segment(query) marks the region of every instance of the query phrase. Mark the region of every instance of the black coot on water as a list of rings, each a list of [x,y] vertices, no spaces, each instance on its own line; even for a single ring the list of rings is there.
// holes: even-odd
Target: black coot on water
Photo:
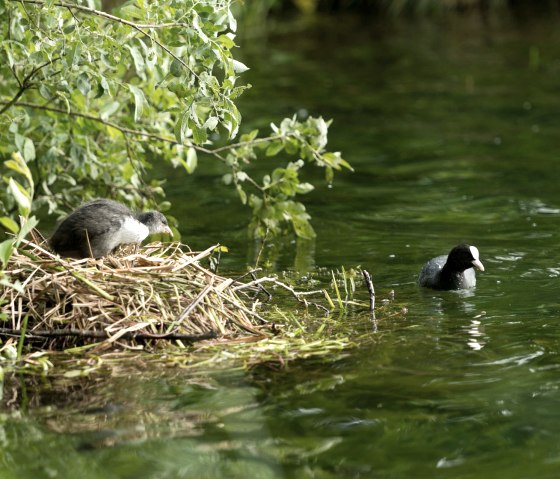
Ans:
[[[418,281],[420,286],[441,290],[446,290],[472,288],[476,286],[476,276],[473,267],[477,267],[480,271],[484,271],[484,267],[479,258],[479,252],[476,247],[465,244],[460,244],[452,249],[448,255],[444,255],[433,258],[424,265],[420,273]]]
[[[150,211],[134,214],[129,208],[115,201],[104,199],[96,199],[80,206],[61,222],[52,236],[49,242],[53,250],[62,256],[77,258],[91,257],[96,258],[106,256],[121,244],[138,244],[150,234],[161,233],[173,235],[164,215],[157,211]]]

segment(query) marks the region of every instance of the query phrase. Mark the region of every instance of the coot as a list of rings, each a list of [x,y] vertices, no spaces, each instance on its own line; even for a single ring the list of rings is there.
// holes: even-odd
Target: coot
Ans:
[[[77,258],[91,257],[96,258],[106,256],[121,244],[138,244],[150,234],[161,233],[172,235],[172,232],[164,215],[156,211],[149,211],[136,214],[120,203],[106,199],[96,199],[80,206],[62,221],[50,239],[50,245],[54,251],[62,256]]]
[[[452,249],[448,255],[444,255],[433,258],[424,265],[420,273],[418,281],[420,286],[441,290],[445,290],[471,288],[476,285],[476,275],[473,266],[477,268],[481,271],[484,271],[484,267],[479,258],[479,252],[476,247],[465,244],[460,244]]]

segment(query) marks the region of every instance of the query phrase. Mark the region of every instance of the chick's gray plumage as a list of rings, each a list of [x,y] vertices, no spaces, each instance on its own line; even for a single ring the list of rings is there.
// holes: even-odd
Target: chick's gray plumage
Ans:
[[[472,288],[476,286],[476,275],[473,266],[484,272],[484,268],[479,259],[479,254],[476,247],[465,244],[460,244],[452,249],[448,255],[442,255],[431,259],[424,265],[420,273],[418,280],[419,285],[425,287],[440,290],[448,290]]]
[[[135,215],[129,208],[115,201],[104,199],[97,199],[82,205],[62,221],[55,231],[50,240],[50,245],[54,251],[62,256],[77,258],[93,257],[98,258],[107,255],[121,244],[134,243],[140,243],[148,234],[159,233],[172,234],[166,219],[160,212],[154,211],[143,212]]]

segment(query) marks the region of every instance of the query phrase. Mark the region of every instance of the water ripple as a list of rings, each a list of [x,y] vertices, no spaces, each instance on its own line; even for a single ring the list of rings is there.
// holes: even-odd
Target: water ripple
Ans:
[[[493,361],[475,364],[478,366],[485,366],[504,365],[521,366],[527,364],[531,361],[545,354],[545,351],[539,350],[535,352],[527,355],[522,355],[514,356]]]

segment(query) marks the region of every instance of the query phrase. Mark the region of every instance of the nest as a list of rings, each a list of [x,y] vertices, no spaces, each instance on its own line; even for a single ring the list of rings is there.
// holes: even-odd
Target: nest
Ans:
[[[41,343],[41,348],[60,349],[95,344],[135,347],[173,342],[180,345],[213,338],[226,339],[244,336],[260,337],[269,333],[266,323],[255,310],[256,304],[239,295],[244,291],[242,283],[215,274],[201,265],[201,261],[210,257],[216,245],[202,252],[185,251],[185,247],[178,243],[167,245],[156,243],[145,246],[138,253],[104,258],[100,260],[86,259],[68,261],[52,254],[35,242],[25,242],[25,246],[14,252],[4,272],[7,281],[21,285],[18,289],[0,285],[0,337],[18,337],[25,333],[26,342]]]

